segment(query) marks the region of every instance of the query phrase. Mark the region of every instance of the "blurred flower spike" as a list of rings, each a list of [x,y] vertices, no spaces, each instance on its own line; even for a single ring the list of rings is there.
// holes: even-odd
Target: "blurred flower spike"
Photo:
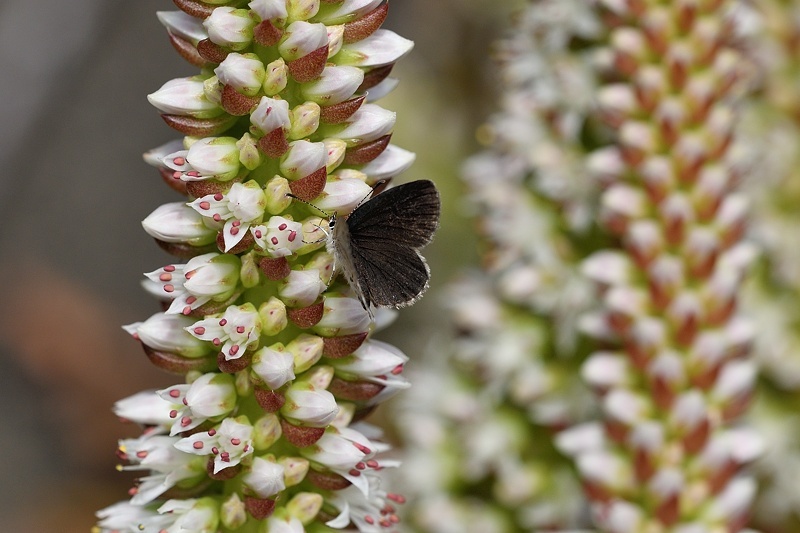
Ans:
[[[381,489],[380,470],[397,465],[378,456],[387,450],[377,429],[360,422],[377,404],[408,384],[401,375],[406,356],[393,347],[370,338],[376,327],[343,281],[332,279],[333,263],[322,239],[325,223],[315,211],[289,194],[333,212],[348,213],[380,180],[390,180],[411,165],[414,155],[389,143],[396,116],[373,102],[397,85],[390,73],[395,62],[411,50],[413,43],[381,27],[389,8],[385,0],[269,0],[204,2],[175,0],[179,10],[157,13],[172,45],[200,73],[169,81],[148,97],[167,124],[182,136],[145,154],[145,159],[183,199],[156,208],[142,223],[146,232],[177,261],[146,274],[143,286],[160,301],[163,311],[124,328],[141,344],[151,363],[182,378],[161,391],[145,391],[117,403],[116,414],[145,428],[140,438],[120,440],[121,469],[146,472],[130,491],[131,499],[99,511],[96,532],[300,532],[325,528],[377,531],[395,526],[399,519],[394,506],[405,499]]]

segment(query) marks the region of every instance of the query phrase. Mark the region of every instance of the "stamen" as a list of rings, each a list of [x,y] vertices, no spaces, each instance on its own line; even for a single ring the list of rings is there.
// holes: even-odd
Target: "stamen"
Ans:
[[[199,450],[203,448],[204,447],[204,443],[201,441],[195,441],[193,444],[193,448],[197,450]]]
[[[286,223],[283,223],[278,226],[278,229],[281,231],[285,230],[288,226]]]

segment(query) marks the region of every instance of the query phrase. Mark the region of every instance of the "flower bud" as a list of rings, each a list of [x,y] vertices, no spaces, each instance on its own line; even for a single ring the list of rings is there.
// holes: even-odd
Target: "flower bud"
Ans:
[[[333,57],[340,51],[344,41],[345,25],[327,25],[328,43],[328,57]]]
[[[145,322],[132,324],[123,328],[137,338],[144,344],[153,349],[177,354],[189,358],[198,358],[209,354],[211,350],[207,343],[197,339],[185,331],[186,327],[191,326],[194,320],[181,315],[168,315],[164,313],[157,313],[148,318]]]
[[[336,175],[330,176],[321,195],[314,203],[320,209],[331,212],[335,211],[340,214],[348,214],[354,210],[361,202],[369,196],[372,190],[365,182],[358,179],[341,179]]]
[[[284,468],[284,481],[287,487],[290,487],[298,484],[304,480],[310,466],[309,461],[300,457],[283,456],[278,461]]]
[[[285,348],[293,357],[294,370],[299,374],[305,372],[312,366],[319,361],[322,355],[324,344],[322,338],[314,335],[301,334],[290,342]]]
[[[283,344],[279,343],[275,343],[269,347],[263,347],[254,353],[251,365],[252,371],[256,374],[273,390],[280,388],[286,383],[295,379],[295,357],[293,353],[289,352]]]
[[[302,523],[299,519],[292,516],[281,517],[277,516],[272,516],[267,519],[265,528],[259,531],[259,533],[306,533]]]
[[[206,226],[203,222],[203,217],[183,202],[174,202],[160,206],[142,221],[142,225],[147,234],[161,241],[172,243],[184,243],[194,246],[201,246],[215,242],[217,231]]]
[[[200,179],[211,177],[221,181],[227,181],[237,176],[240,168],[239,151],[236,145],[238,140],[232,137],[208,137],[194,143],[185,154],[185,160],[198,175]],[[166,157],[164,161],[169,167],[181,152]]]
[[[331,393],[325,390],[317,389],[310,384],[302,382],[296,382],[287,389],[286,396],[286,402],[281,409],[281,414],[288,418],[303,422],[306,426],[315,427],[326,427],[335,417],[338,411],[335,399]]]
[[[269,336],[274,336],[281,332],[288,324],[285,304],[279,299],[273,296],[259,306],[259,313],[262,323],[262,334]]]
[[[185,279],[182,286],[191,294],[198,297],[204,296],[218,302],[226,300],[234,293],[238,286],[241,263],[238,257],[226,254],[210,253],[191,258],[184,267],[183,272]]]
[[[288,17],[285,0],[253,0],[248,5],[254,13],[255,12],[262,20],[284,20]]]
[[[280,170],[283,175],[290,180],[295,180],[309,175],[315,171],[326,166],[327,160],[327,150],[325,144],[321,142],[312,142],[301,140],[290,142],[288,152],[282,156],[280,163]]]
[[[370,319],[368,313],[363,308],[358,300],[354,298],[342,297],[326,297],[323,317],[318,324],[314,327],[314,331],[325,337],[364,332],[369,330]]]
[[[363,81],[364,75],[360,68],[346,66],[326,66],[319,79],[302,85],[301,90],[304,98],[323,106],[327,106],[337,104],[351,98]]]
[[[238,529],[246,523],[247,519],[247,513],[243,502],[237,492],[233,492],[227,499],[223,501],[220,507],[220,519],[223,525],[228,529]]]
[[[344,141],[340,139],[327,138],[323,140],[328,154],[326,170],[329,174],[335,170],[342,162],[344,158],[347,145]]]
[[[196,46],[198,42],[208,37],[207,33],[201,22],[196,18],[189,15],[181,11],[162,11],[156,13],[158,19],[165,27],[169,33],[191,43],[192,45]]]
[[[326,285],[321,281],[318,270],[293,270],[286,279],[282,281],[278,294],[281,300],[289,307],[305,307],[310,305],[315,302],[318,296],[325,290]]]
[[[275,99],[263,96],[255,110],[251,113],[250,118],[252,124],[261,130],[264,134],[269,133],[278,128],[288,130],[291,125],[289,114],[289,105],[288,101],[280,99]]]
[[[262,155],[257,146],[257,140],[249,133],[245,132],[240,140],[236,142],[236,146],[239,151],[239,160],[242,165],[249,170],[254,170],[262,164],[263,160]]]
[[[331,136],[345,140],[349,146],[361,143],[375,140],[391,132],[396,121],[396,113],[382,108],[374,104],[365,104],[358,109],[344,124],[344,128],[338,127],[338,132],[334,129],[331,133]]]
[[[404,171],[412,165],[416,157],[414,153],[390,144],[378,157],[361,167],[361,171],[368,175],[373,180],[378,180],[392,177]]]
[[[310,23],[302,21],[297,21],[292,23],[287,27],[281,42],[278,47],[279,52],[285,61],[292,61],[301,58],[318,49],[327,45],[328,41],[326,25],[319,23]]]
[[[142,425],[146,425],[168,427],[172,424],[172,419],[170,416],[171,407],[169,403],[165,402],[152,390],[148,390],[133,395],[117,401],[114,405],[113,411],[116,416],[124,420],[133,422]]]
[[[233,53],[229,53],[214,71],[220,82],[235,89],[239,93],[249,96],[254,96],[259,93],[266,75],[265,67],[256,54],[250,53],[245,54]]]
[[[303,255],[325,246],[327,238],[325,231],[329,231],[328,223],[327,219],[312,216],[306,219],[302,222],[303,226],[303,246],[296,251],[297,255]]]
[[[359,377],[371,377],[391,374],[407,362],[408,357],[392,345],[376,340],[369,340],[364,343],[351,355],[345,358],[332,360],[330,364],[339,372],[350,374]]]
[[[227,6],[223,6],[214,9],[209,17],[204,20],[203,25],[206,29],[212,42],[235,51],[241,50],[250,45],[253,37],[253,28],[255,23],[250,16],[249,10],[243,9],[237,9]]]
[[[334,259],[332,255],[326,252],[321,252],[316,254],[306,263],[305,268],[310,270],[315,269],[319,271],[321,279],[326,285],[330,283],[333,272]]]
[[[254,251],[251,251],[241,256],[240,281],[244,288],[252,288],[258,285],[260,281],[260,271],[257,262],[257,258]]]
[[[273,96],[281,92],[286,87],[288,80],[288,69],[283,58],[278,59],[273,61],[266,66],[266,73],[263,85],[263,90],[268,96]]]
[[[199,77],[189,77],[169,80],[159,90],[147,96],[149,103],[164,113],[199,118],[210,118],[220,115],[223,111],[218,105],[207,98],[205,92],[204,80]]]
[[[332,366],[326,365],[317,365],[312,368],[303,374],[302,379],[303,381],[312,385],[319,390],[323,389],[327,390],[333,380],[334,374],[334,370]]]
[[[383,29],[379,29],[364,39],[343,45],[337,57],[337,63],[341,65],[349,65],[361,67],[372,67],[386,65],[394,63],[412,49],[415,43],[404,38],[391,31]]]
[[[288,20],[307,20],[315,16],[319,10],[320,6],[320,0],[287,0]]]
[[[301,139],[309,136],[315,132],[319,126],[321,109],[317,103],[311,102],[306,102],[297,106],[291,110],[290,115],[291,126],[288,132],[289,139]]]
[[[255,457],[253,460],[249,470],[242,478],[243,483],[256,495],[261,498],[267,498],[276,494],[282,491],[286,488],[284,481],[284,466],[276,462],[272,456],[267,456],[263,457]]]
[[[299,492],[286,505],[287,512],[293,517],[304,524],[310,524],[318,514],[321,509],[324,502],[323,496],[319,493],[305,492]]]
[[[253,440],[254,445],[257,450],[267,450],[281,437],[282,433],[279,417],[273,413],[267,413],[257,420],[254,425]]]
[[[364,15],[371,12],[381,4],[383,0],[347,0],[330,7],[316,18],[327,25],[340,24],[360,18]]]
[[[281,176],[277,175],[266,183],[264,190],[266,201],[266,211],[273,214],[279,214],[284,212],[292,203],[292,199],[288,195],[291,191],[288,180]]]
[[[169,500],[158,508],[158,512],[163,516],[168,516],[174,519],[169,528],[162,528],[174,531],[216,531],[219,523],[219,505],[215,499],[208,497],[197,499]]]

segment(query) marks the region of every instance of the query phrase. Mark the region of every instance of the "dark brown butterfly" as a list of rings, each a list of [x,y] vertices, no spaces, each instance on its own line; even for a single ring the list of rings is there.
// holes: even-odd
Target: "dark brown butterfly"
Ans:
[[[416,302],[428,287],[431,272],[419,250],[430,242],[439,224],[440,206],[439,194],[433,182],[426,180],[418,180],[388,189],[355,208],[342,222],[334,215],[329,218],[330,233],[327,246],[330,253],[334,255],[336,267],[342,272],[364,308],[372,315],[370,306],[399,308]]]

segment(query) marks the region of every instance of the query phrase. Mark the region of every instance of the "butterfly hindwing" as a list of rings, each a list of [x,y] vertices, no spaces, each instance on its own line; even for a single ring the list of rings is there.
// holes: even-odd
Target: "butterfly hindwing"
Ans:
[[[413,303],[427,289],[430,273],[427,264],[418,252],[410,247],[395,247],[389,250],[372,242],[368,242],[361,246],[352,247],[353,266],[357,274],[359,286],[367,305],[371,304],[382,307],[400,307]]]
[[[416,249],[424,246],[429,243],[438,225],[440,210],[439,194],[433,182],[426,180],[417,180],[389,189],[360,206],[348,217],[347,222],[351,239],[357,242],[357,246],[366,241],[380,242],[392,247],[403,246]]]

